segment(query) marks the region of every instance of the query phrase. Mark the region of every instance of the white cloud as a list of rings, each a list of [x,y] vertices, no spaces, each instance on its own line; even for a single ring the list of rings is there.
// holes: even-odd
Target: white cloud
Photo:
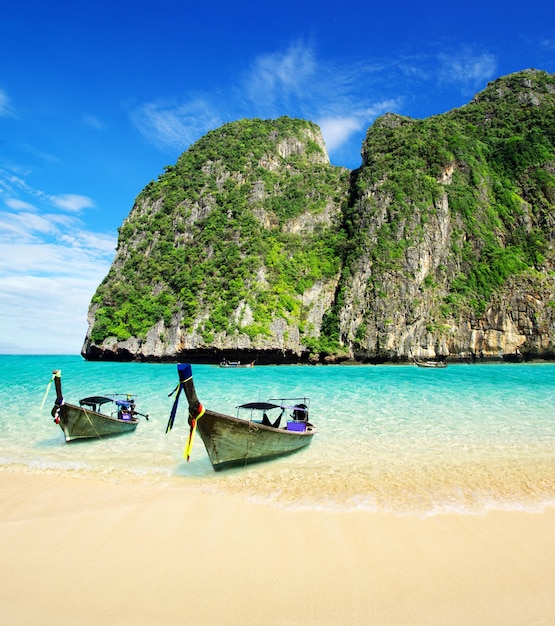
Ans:
[[[284,51],[263,55],[254,61],[249,72],[243,79],[242,90],[257,109],[273,116],[286,114],[291,116],[291,109],[295,109],[295,115],[316,121],[320,127],[330,156],[356,138],[356,150],[359,154],[361,137],[377,115],[396,108],[399,103],[398,99],[383,100],[377,96],[380,92],[374,83],[376,77],[384,73],[384,64],[379,61],[332,63],[318,58],[312,45],[297,41]]]
[[[74,194],[65,194],[57,196],[49,196],[49,198],[55,207],[72,212],[79,212],[85,208],[91,208],[95,206],[93,201],[86,196]]]
[[[8,207],[14,210],[28,210],[33,211],[37,208],[32,204],[18,199],[12,198],[8,198],[5,202]]]
[[[355,117],[348,117],[344,118],[324,118],[318,122],[324,138],[328,151],[333,151],[346,142],[353,133],[359,131],[362,126],[362,121]]]
[[[96,251],[98,254],[112,256],[116,247],[117,241],[117,237],[114,235],[83,231],[82,230],[77,233],[78,240],[83,248]]]
[[[497,70],[497,63],[495,58],[492,54],[486,53],[475,53],[469,49],[464,49],[456,54],[440,54],[439,59],[441,64],[440,73],[440,78],[443,82],[458,85],[460,89],[463,93],[472,93],[478,88],[485,86],[485,83],[493,77]]]
[[[113,257],[116,240],[113,236],[70,234],[58,233],[58,241],[47,243],[39,240],[31,242],[0,243],[0,292],[1,296],[0,323],[2,330],[0,341],[0,353],[54,353],[75,354],[80,351],[87,329],[87,310],[94,292],[107,273]]]
[[[13,243],[6,242],[0,243],[0,272],[6,276],[18,276],[41,275],[74,277],[78,276],[87,279],[92,275],[97,276],[99,264],[106,273],[109,268],[109,263],[114,254],[116,240],[113,236],[96,237],[89,237],[85,244],[77,232],[76,236],[72,234],[58,234],[57,242],[48,242],[37,239]]]
[[[95,290],[107,273],[113,258],[117,240],[114,235],[87,231],[77,215],[81,210],[94,206],[94,202],[86,196],[74,194],[50,196],[42,191],[30,187],[23,178],[0,172],[0,182],[11,195],[3,201],[8,209],[0,212],[0,338],[0,353],[79,353],[87,330],[87,310]],[[17,196],[28,196],[37,201],[36,205]]]
[[[0,353],[29,354],[79,354],[87,329],[87,315],[88,305],[96,287],[105,274],[104,268],[97,267],[97,272],[87,277],[80,276],[70,277],[66,276],[48,277],[24,275],[0,277],[0,292],[2,296],[2,304],[0,312],[0,323],[2,330],[0,341]]]
[[[25,183],[21,178],[5,170],[0,169],[0,191],[4,194],[14,195],[16,192],[13,190],[18,190],[24,187]]]
[[[55,231],[55,224],[46,217],[35,213],[23,212],[16,213],[2,212],[0,215],[0,241],[6,240],[5,234],[9,234],[7,240],[12,241],[15,236],[19,241],[31,239],[37,234],[43,235],[49,233],[53,234]]]
[[[9,196],[5,201],[7,205],[9,203],[25,202],[18,196],[25,196],[44,203],[50,203],[48,196],[42,191],[34,188],[28,185],[24,177],[28,176],[31,173],[27,171],[21,171],[16,167],[12,167],[10,171],[6,170],[0,169],[0,192]]]
[[[388,100],[377,103],[371,107],[360,111],[353,111],[351,115],[347,117],[333,116],[322,118],[318,122],[327,147],[328,151],[333,152],[348,142],[353,134],[367,129],[373,119],[379,115],[386,112],[395,110],[398,106],[397,100]]]

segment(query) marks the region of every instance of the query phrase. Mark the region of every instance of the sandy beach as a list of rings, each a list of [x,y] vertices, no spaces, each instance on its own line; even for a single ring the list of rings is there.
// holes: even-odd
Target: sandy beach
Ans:
[[[13,625],[180,625],[264,624],[275,625],[427,624],[448,625],[552,625],[555,621],[555,508],[542,513],[494,512],[484,515],[437,515],[425,518],[368,512],[291,511],[230,496],[194,492],[178,481],[160,485],[146,481],[119,483],[50,474],[3,471],[0,475],[1,508],[0,563],[3,575],[0,587],[1,623]]]

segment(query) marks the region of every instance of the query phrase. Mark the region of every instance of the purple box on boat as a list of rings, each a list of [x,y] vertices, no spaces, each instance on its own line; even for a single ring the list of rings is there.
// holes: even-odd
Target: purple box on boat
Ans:
[[[287,421],[287,430],[301,432],[305,432],[306,430],[306,422],[289,421],[288,423]]]

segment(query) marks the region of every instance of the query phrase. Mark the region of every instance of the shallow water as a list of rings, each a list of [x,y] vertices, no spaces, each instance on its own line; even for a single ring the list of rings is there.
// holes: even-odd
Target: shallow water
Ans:
[[[4,383],[0,393],[0,467],[5,471],[19,469],[100,477],[110,480],[141,478],[155,483],[180,482],[190,488],[216,493],[227,492],[288,507],[348,509],[361,508],[411,514],[426,514],[449,511],[479,513],[492,509],[517,509],[535,511],[555,504],[555,364],[452,365],[437,371],[412,366],[269,366],[233,370],[204,365],[192,366],[197,394],[206,407],[235,415],[238,403],[274,397],[308,396],[311,400],[310,420],[319,429],[310,446],[297,454],[271,462],[215,473],[198,435],[189,464],[182,455],[188,433],[186,401],[182,398],[173,430],[166,436],[165,428],[174,397],[168,397],[178,382],[176,364],[89,363],[76,356],[0,356],[0,369]],[[61,369],[64,397],[73,404],[86,395],[136,393],[138,411],[150,414],[149,422],[143,419],[134,433],[115,438],[66,444],[61,430],[49,415],[55,396],[53,386],[42,409],[41,404],[53,369]]]

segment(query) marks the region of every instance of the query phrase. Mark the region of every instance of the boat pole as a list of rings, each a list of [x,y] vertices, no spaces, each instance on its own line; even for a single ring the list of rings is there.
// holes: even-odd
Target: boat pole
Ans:
[[[190,427],[189,435],[184,452],[184,456],[189,463],[192,450],[198,420],[204,415],[205,411],[196,394],[192,373],[192,369],[190,364],[178,364],[178,370],[188,402],[189,415],[188,420]]]
[[[60,405],[63,403],[63,399],[61,383],[61,370],[53,370],[53,376],[55,385],[56,395],[56,404]]]
[[[56,398],[54,406],[51,411],[51,414],[57,424],[60,420],[60,408],[64,403],[62,392],[61,381],[61,370],[53,370],[53,377],[55,385],[56,394]]]
[[[197,419],[204,410],[196,394],[192,374],[192,369],[190,364],[183,364],[181,363],[177,365],[179,380],[177,387],[168,395],[175,395],[175,399],[171,411],[166,430],[166,434],[172,429],[174,422],[181,391],[184,390],[187,397],[189,410],[189,424],[192,419]]]

